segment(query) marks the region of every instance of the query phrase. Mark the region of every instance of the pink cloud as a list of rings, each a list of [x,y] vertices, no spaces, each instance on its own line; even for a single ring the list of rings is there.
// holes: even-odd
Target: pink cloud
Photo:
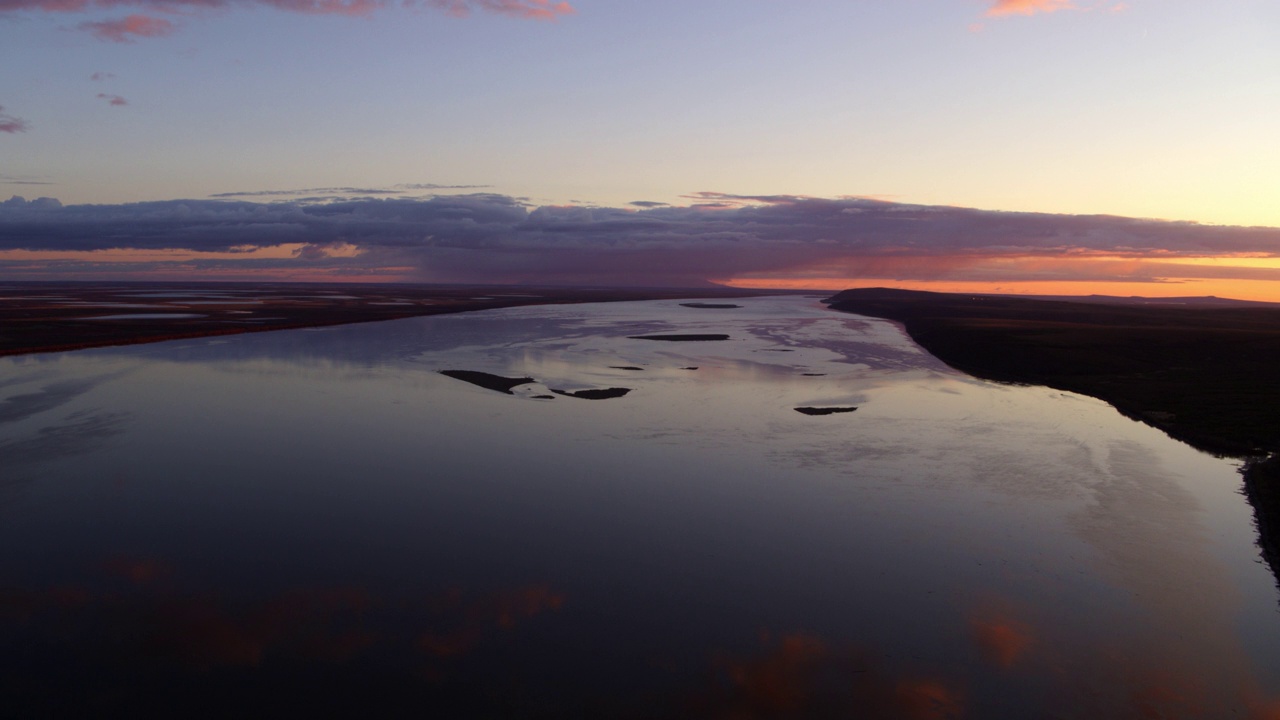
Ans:
[[[572,14],[576,11],[569,2],[552,0],[263,0],[0,0],[0,13],[29,11],[69,13],[86,11],[93,8],[138,7],[156,11],[171,11],[184,8],[218,8],[261,5],[296,13],[362,16],[383,8],[401,5],[408,7],[417,6],[432,7],[454,16],[463,17],[476,10],[526,19],[553,20],[561,16]],[[97,27],[103,25],[108,40],[138,34],[126,29],[122,34],[113,28],[129,19],[122,21],[86,24],[87,28],[98,34]],[[129,18],[149,16],[137,15]]]
[[[427,4],[455,17],[465,17],[476,9],[525,19],[546,20],[555,20],[558,16],[572,14],[576,12],[569,2],[553,2],[549,0],[424,0]]]
[[[4,112],[3,106],[0,106],[0,132],[10,133],[25,132],[28,128],[26,121]]]
[[[103,93],[98,93],[97,97],[108,101],[111,106],[124,106],[128,104],[127,100],[121,96]]]
[[[177,27],[170,20],[139,14],[132,14],[118,20],[82,23],[78,28],[88,31],[101,40],[120,43],[129,43],[140,37],[157,37],[169,34]]]
[[[282,11],[306,14],[326,15],[368,16],[374,11],[386,5],[385,0],[260,0],[261,3]]]
[[[1012,15],[1033,15],[1037,13],[1050,13],[1061,10],[1077,9],[1076,5],[1070,0],[996,0],[984,15],[988,17],[998,17]]]

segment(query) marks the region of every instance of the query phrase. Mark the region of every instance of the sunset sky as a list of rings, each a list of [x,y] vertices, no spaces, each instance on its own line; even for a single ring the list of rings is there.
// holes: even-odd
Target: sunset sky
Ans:
[[[860,285],[1060,294],[1215,295],[1280,301],[1280,8],[1276,0],[629,0],[0,0],[0,279],[98,278],[358,280],[750,285],[832,288]]]

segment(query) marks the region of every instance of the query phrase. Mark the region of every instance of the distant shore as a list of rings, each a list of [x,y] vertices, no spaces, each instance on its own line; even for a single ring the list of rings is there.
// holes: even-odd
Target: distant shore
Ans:
[[[1099,298],[1078,301],[936,293],[881,289],[860,289],[841,292],[826,301],[833,309],[896,321],[927,351],[953,367],[973,376],[1003,382],[1043,385],[1100,398],[1129,417],[1147,423],[1192,446],[1217,455],[1249,459],[1243,472],[1246,494],[1255,511],[1263,554],[1280,583],[1280,380],[1275,371],[1280,352],[1280,307],[1274,305],[1214,303],[1174,305]]]
[[[0,356],[53,352],[233,334],[399,319],[410,317],[532,305],[697,298],[720,299],[793,292],[719,287],[685,288],[589,288],[439,285],[272,283],[0,282]]]

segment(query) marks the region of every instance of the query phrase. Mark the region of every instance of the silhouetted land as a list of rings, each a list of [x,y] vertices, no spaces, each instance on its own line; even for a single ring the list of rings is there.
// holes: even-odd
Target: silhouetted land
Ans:
[[[1250,458],[1244,473],[1247,495],[1254,506],[1264,555],[1280,580],[1280,377],[1276,376],[1280,351],[1280,305],[1225,302],[1216,298],[1184,299],[1177,305],[1116,298],[1089,298],[1076,301],[934,293],[884,289],[844,290],[826,301],[834,309],[898,321],[918,344],[952,367],[978,377],[1005,382],[1044,385],[1101,398],[1129,417],[1148,423],[1197,448],[1220,455]]]
[[[730,288],[590,288],[371,284],[257,283],[0,282],[0,355],[46,352],[228,334],[352,323],[527,305],[688,298],[731,298],[758,295],[763,292]]]

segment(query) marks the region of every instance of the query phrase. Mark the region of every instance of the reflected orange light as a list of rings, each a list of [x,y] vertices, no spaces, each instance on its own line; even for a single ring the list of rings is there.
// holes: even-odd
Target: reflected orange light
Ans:
[[[964,707],[961,697],[954,691],[939,682],[924,680],[912,680],[899,683],[896,694],[903,716],[912,720],[944,720],[962,717]]]
[[[1025,654],[1032,643],[1032,635],[1029,626],[1008,618],[971,619],[971,626],[975,640],[987,660],[1000,667],[1006,669],[1014,667]]]

